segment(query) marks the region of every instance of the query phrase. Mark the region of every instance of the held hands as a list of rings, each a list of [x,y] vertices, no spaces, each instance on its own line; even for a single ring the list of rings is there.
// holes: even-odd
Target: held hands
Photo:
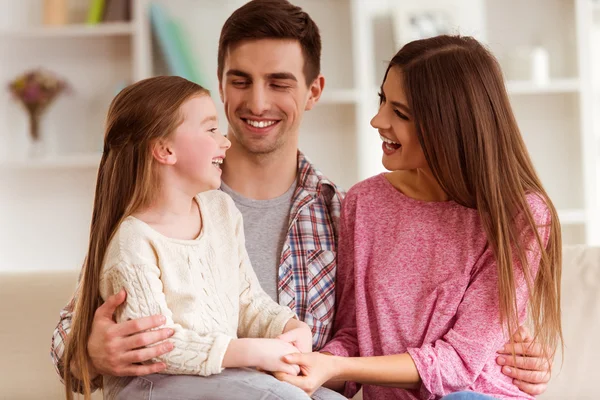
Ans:
[[[312,352],[312,333],[310,327],[305,323],[296,319],[291,319],[286,325],[282,334],[277,338],[294,345],[301,353],[308,353]]]
[[[513,379],[513,383],[524,392],[534,396],[544,393],[551,376],[552,360],[544,358],[544,351],[539,343],[534,342],[528,330],[524,327],[520,327],[513,337],[514,345],[507,343],[503,348],[498,351],[499,355],[496,360],[499,365],[502,366],[502,372]],[[517,358],[512,358],[513,350]],[[549,350],[546,354],[552,354]]]
[[[336,357],[315,352],[311,353],[306,353],[302,354],[298,353],[285,356],[284,361],[290,364],[296,365],[300,367],[301,375],[297,376],[279,372],[274,374],[277,379],[291,384],[300,388],[310,396],[326,382],[334,378],[336,371]]]
[[[298,349],[288,342],[278,339],[259,339],[261,342],[256,343],[256,348],[253,350],[258,352],[256,366],[259,370],[276,373],[282,373],[286,375],[295,376],[300,373],[300,369],[298,365],[284,361],[285,356],[298,353]]]

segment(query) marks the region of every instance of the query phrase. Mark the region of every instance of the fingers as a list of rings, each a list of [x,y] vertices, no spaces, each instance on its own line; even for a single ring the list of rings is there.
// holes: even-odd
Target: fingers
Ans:
[[[513,380],[513,382],[519,389],[528,394],[533,396],[537,396],[545,392],[547,388],[547,384],[532,384],[515,380]]]
[[[549,382],[550,378],[550,373],[546,371],[538,371],[526,370],[504,366],[501,371],[506,375],[515,379],[518,381],[525,382],[531,384],[545,384]]]
[[[121,289],[119,292],[111,296],[97,309],[95,313],[95,317],[99,317],[106,318],[112,320],[114,312],[115,312],[116,308],[124,302],[126,298],[126,293],[125,289]]]
[[[301,353],[294,353],[284,356],[283,359],[284,361],[289,364],[294,364],[300,366],[305,365],[305,359],[303,354]]]
[[[173,335],[174,333],[173,329],[167,328],[156,330],[135,334],[131,336],[126,337],[123,341],[123,345],[126,351],[141,348],[152,345],[161,341],[167,339]]]
[[[151,374],[160,372],[166,369],[166,364],[162,363],[153,363],[155,364],[143,365],[131,365],[123,370],[123,373],[118,376],[143,376]]]
[[[289,383],[301,389],[310,396],[315,392],[317,388],[312,386],[308,378],[304,376],[296,376],[285,374],[278,373],[280,374],[276,374],[277,379],[281,380],[281,381]]]
[[[502,366],[514,367],[515,368],[527,370],[534,370],[548,373],[552,370],[550,364],[547,359],[535,357],[525,357],[517,356],[514,358],[510,355],[508,356],[501,356],[497,357],[497,363]]]
[[[288,364],[282,364],[280,368],[281,372],[282,372],[289,375],[295,376],[299,375],[300,371],[300,367],[298,365]]]
[[[128,321],[118,324],[117,332],[118,336],[129,336],[135,334],[154,328],[156,328],[162,325],[166,322],[166,318],[162,315],[155,315]]]
[[[531,342],[527,343],[522,343],[506,344],[502,349],[498,350],[498,353],[503,354],[513,354],[513,349],[515,354],[523,356],[537,357],[541,357],[544,353],[541,345],[535,342]]]
[[[158,345],[150,347],[130,351],[124,354],[121,360],[121,362],[129,364],[146,362],[160,356],[165,354],[171,351],[174,347],[173,343],[169,342],[165,342]]]
[[[513,336],[513,340],[517,343],[530,342],[534,341],[529,331],[526,327],[522,326],[520,326]]]
[[[291,343],[297,341],[297,332],[294,331],[296,330],[291,330],[278,336],[277,338],[286,342]]]

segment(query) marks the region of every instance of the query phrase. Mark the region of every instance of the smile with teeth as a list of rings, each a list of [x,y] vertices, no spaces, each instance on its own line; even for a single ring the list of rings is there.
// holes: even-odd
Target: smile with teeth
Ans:
[[[385,137],[381,135],[380,134],[380,139],[384,142],[384,146],[390,151],[395,150],[401,147],[401,144]]]
[[[247,119],[243,119],[245,123],[255,128],[265,128],[271,126],[277,122],[277,121],[270,120],[272,121],[258,121]]]
[[[212,164],[217,168],[221,168],[220,167],[223,162],[223,158],[216,158],[212,160]]]

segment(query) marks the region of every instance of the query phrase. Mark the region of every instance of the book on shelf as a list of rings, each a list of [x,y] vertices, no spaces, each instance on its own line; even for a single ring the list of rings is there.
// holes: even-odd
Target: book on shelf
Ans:
[[[161,4],[154,3],[150,3],[150,17],[152,26],[160,51],[166,62],[170,74],[182,77],[199,84],[202,84],[202,79],[198,70],[198,66],[191,52],[189,44],[186,40],[186,36],[183,31],[183,27],[180,22],[171,18]]]
[[[90,5],[88,10],[87,21],[88,24],[93,25],[100,23],[102,19],[105,7],[105,0],[90,0]]]
[[[105,0],[105,7],[103,17],[103,22],[107,22],[130,21],[131,19],[131,2],[128,0]]]

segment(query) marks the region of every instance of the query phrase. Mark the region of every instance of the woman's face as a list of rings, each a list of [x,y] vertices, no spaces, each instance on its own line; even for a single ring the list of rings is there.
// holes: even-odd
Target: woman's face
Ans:
[[[404,89],[404,82],[402,70],[398,67],[391,67],[381,88],[380,99],[380,107],[378,112],[371,121],[371,125],[378,130],[382,142],[383,156],[382,162],[385,168],[390,171],[403,170],[411,170],[429,167],[418,139],[415,125],[411,111],[408,104]]]

